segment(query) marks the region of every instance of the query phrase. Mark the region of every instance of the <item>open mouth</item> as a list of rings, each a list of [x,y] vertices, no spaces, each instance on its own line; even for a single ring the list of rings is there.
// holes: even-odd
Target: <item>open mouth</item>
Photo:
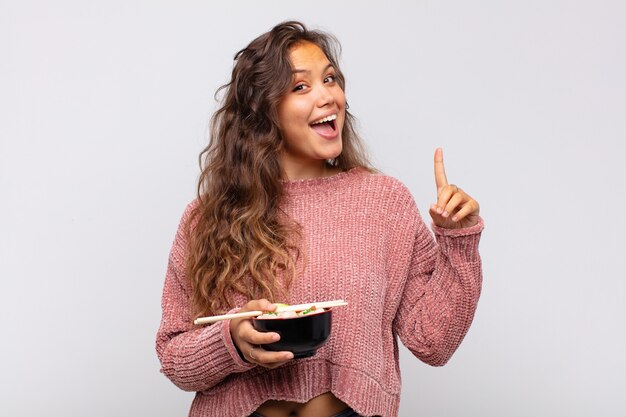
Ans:
[[[334,114],[316,121],[310,124],[310,127],[315,131],[322,136],[327,137],[334,137],[337,131],[337,127],[336,122],[337,116],[338,115]]]

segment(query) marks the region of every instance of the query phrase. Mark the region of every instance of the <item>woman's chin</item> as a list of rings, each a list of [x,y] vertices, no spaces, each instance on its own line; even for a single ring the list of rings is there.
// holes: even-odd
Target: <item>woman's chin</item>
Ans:
[[[330,150],[325,154],[327,155],[325,159],[330,160],[338,158],[341,154],[343,149],[341,143],[339,143],[337,147],[334,149]]]

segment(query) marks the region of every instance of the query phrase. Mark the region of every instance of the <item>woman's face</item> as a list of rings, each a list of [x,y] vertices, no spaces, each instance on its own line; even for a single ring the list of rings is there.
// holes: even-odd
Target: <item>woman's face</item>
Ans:
[[[284,141],[284,149],[280,157],[281,166],[289,179],[311,178],[330,175],[326,160],[338,157],[342,150],[342,138],[341,133],[345,118],[345,96],[335,77],[336,71],[324,53],[317,45],[307,42],[296,45],[290,52],[290,59],[293,70],[293,77],[291,88],[281,100],[277,108],[280,127]]]

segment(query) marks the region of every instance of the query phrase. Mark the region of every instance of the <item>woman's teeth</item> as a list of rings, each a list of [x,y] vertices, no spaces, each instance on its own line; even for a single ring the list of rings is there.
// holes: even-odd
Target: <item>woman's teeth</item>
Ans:
[[[335,120],[337,119],[337,115],[336,114],[332,114],[334,115],[331,115],[316,121],[310,124],[313,125],[323,123]]]

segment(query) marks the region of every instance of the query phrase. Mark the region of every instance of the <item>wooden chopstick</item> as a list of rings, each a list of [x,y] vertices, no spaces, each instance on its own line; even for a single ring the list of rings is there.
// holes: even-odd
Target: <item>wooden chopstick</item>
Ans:
[[[203,324],[211,324],[220,321],[241,318],[249,318],[258,316],[264,313],[264,311],[256,311],[248,311],[244,312],[221,315],[198,318],[194,320],[194,324],[198,325]],[[301,311],[306,310],[314,306],[317,308],[328,308],[348,305],[348,303],[343,300],[336,300],[330,301],[303,304],[286,306],[280,306],[274,311],[277,313],[289,311]]]

